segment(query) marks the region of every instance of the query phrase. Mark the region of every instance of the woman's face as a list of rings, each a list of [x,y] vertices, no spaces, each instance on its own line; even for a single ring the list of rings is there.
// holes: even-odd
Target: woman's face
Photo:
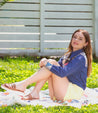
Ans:
[[[71,44],[73,48],[73,52],[74,51],[81,49],[86,46],[87,46],[88,42],[86,42],[85,38],[81,32],[76,32],[73,37],[72,40]]]

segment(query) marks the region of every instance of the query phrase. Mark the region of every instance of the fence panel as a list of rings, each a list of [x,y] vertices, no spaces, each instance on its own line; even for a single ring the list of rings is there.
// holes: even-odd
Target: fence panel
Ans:
[[[40,49],[40,15],[40,1],[38,0],[15,0],[12,2],[8,2],[0,8],[0,51],[1,55],[19,55],[19,54],[22,55],[27,54],[33,55],[39,53]],[[31,53],[32,50],[32,54]]]
[[[59,56],[63,55],[66,50],[68,46],[73,32],[78,29],[83,29],[87,30],[90,34],[92,40],[93,50],[94,48],[94,25],[93,6],[94,4],[92,0],[60,0],[31,0],[15,0],[12,2],[8,2],[3,6],[0,9],[0,55],[33,55],[46,56],[50,56],[52,55]]]
[[[55,0],[56,1],[50,0],[45,0],[45,36],[44,40],[45,39],[44,43],[45,53],[54,55],[58,53],[58,55],[60,55],[64,54],[65,50],[68,46],[71,38],[72,33],[76,30],[79,29],[83,29],[87,30],[90,34],[92,39],[93,39],[93,1],[91,0],[61,0],[63,1]]]

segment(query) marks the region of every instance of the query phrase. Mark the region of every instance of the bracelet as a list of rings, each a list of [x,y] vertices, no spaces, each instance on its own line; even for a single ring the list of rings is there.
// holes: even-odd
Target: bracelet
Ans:
[[[48,61],[47,64],[45,66],[49,71],[52,67],[52,63],[51,65]]]

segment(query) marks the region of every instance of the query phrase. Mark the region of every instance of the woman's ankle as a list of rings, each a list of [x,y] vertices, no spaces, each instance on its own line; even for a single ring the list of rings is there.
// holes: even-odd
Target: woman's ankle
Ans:
[[[39,98],[39,92],[40,91],[34,90],[30,93],[32,97],[33,98]]]

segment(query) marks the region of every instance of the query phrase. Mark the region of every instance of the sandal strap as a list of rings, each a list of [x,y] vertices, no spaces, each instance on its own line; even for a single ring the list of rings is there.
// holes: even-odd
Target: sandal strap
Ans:
[[[13,84],[4,84],[7,88],[12,89],[16,89],[16,84],[12,83]]]
[[[11,84],[12,89],[16,89],[16,84]]]

